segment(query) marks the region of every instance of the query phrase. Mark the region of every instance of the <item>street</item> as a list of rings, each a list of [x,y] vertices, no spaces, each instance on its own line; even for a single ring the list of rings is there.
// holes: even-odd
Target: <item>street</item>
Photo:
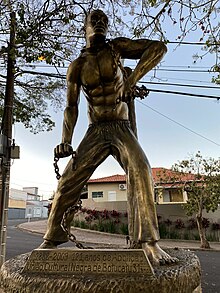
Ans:
[[[8,220],[7,237],[6,256],[6,260],[15,257],[16,255],[25,253],[30,251],[36,248],[41,244],[42,240],[42,236],[40,235],[35,234],[26,232],[24,232],[16,228],[17,225],[24,222],[24,218],[23,220]]]
[[[38,247],[42,242],[42,235],[35,234],[21,231],[15,227],[25,220],[9,220],[8,224],[7,235],[7,247],[6,260],[14,257],[17,255],[29,252]],[[202,285],[203,293],[220,293],[220,280],[219,276],[220,268],[220,252],[216,251],[203,251],[195,251],[195,253],[199,258],[201,263],[202,271]],[[71,246],[72,244],[70,242],[62,246]]]

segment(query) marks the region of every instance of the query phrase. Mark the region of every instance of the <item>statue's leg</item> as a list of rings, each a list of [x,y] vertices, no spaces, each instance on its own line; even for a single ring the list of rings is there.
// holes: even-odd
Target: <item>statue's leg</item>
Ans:
[[[51,241],[57,245],[64,242],[69,241],[66,234],[61,227],[60,224],[62,220],[64,212],[71,206],[77,203],[80,197],[81,192],[86,183],[93,173],[100,163],[101,164],[110,153],[110,149],[108,145],[102,139],[95,130],[94,128],[89,128],[84,138],[80,144],[76,152],[76,159],[74,163],[72,158],[66,167],[62,176],[59,181],[57,190],[54,197],[48,221],[48,225],[44,240]],[[71,218],[70,216],[67,223],[70,224]]]
[[[154,190],[152,174],[150,165],[144,153],[132,131],[128,125],[124,124],[114,134],[112,139],[114,147],[113,148],[114,155],[123,167],[127,175],[127,187],[128,205],[129,233],[132,243],[139,245],[145,250],[154,263],[168,263],[175,262],[176,260],[163,251],[158,244],[159,236],[159,232],[156,212],[154,200]]]
[[[151,169],[150,165],[144,153],[129,126],[126,124],[120,128],[120,133],[118,130],[113,137],[113,141],[115,144],[115,154],[127,175],[127,186],[128,204],[129,226],[129,233],[133,242],[159,241],[159,236],[157,219],[154,201],[154,190]]]

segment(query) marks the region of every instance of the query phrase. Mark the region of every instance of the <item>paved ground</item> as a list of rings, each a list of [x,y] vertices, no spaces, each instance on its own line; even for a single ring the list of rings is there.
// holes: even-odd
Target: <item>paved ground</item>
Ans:
[[[210,293],[217,293],[219,288],[217,284],[216,280],[218,280],[218,274],[219,270],[217,265],[216,269],[212,266],[217,264],[213,260],[213,258],[217,259],[217,254],[220,250],[220,243],[211,243],[212,250],[206,250],[206,252],[200,251],[200,241],[187,241],[165,240],[161,240],[160,243],[161,247],[166,248],[175,248],[175,247],[187,249],[195,251],[196,254],[202,253],[203,257],[205,252],[208,255],[203,264],[202,275],[203,273],[203,292]],[[71,231],[76,237],[78,241],[83,242],[89,243],[89,245],[93,244],[96,248],[100,247],[101,248],[108,245],[111,245],[111,247],[120,248],[126,248],[126,238],[122,235],[103,233],[94,231],[75,228]],[[42,220],[40,221],[33,221],[20,224],[17,227],[21,229],[31,233],[36,233],[40,235],[44,234],[46,230],[47,220]],[[212,263],[211,264],[206,260],[208,259]],[[1,290],[0,288],[0,293],[5,293]],[[207,266],[211,268],[208,270]]]
[[[77,240],[81,242],[94,243],[102,245],[110,245],[122,247],[126,247],[126,239],[124,235],[121,235],[105,233],[95,231],[76,228],[73,228],[71,231],[76,237]],[[197,250],[201,249],[200,246],[200,241],[194,241],[186,240],[188,241],[176,240],[160,240],[160,246],[166,248],[175,248],[175,247],[193,250]],[[18,226],[21,229],[26,230],[33,233],[44,234],[46,230],[47,219],[40,221],[36,221],[23,223]],[[220,242],[211,242],[211,250],[220,251]]]

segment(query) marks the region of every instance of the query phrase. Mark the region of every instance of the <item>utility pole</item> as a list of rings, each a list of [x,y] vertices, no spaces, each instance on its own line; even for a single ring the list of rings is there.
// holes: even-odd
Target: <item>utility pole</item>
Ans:
[[[0,242],[0,268],[4,261],[5,261],[6,245],[7,228],[8,216],[9,189],[11,157],[12,137],[13,112],[14,92],[15,61],[15,39],[16,17],[15,12],[10,12],[10,39],[8,45],[7,73],[6,87],[5,92],[4,109],[1,128],[0,141],[1,170],[0,175],[0,181],[1,186],[0,191],[0,223],[1,227]]]

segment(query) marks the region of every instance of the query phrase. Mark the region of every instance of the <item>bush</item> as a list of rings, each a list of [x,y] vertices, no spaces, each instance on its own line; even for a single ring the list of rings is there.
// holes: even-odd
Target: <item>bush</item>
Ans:
[[[129,235],[128,226],[128,224],[126,224],[122,223],[120,227],[120,232],[124,235]]]
[[[188,220],[188,224],[189,223],[187,228],[190,230],[192,230],[196,228],[197,228],[197,224],[195,219],[193,218],[192,218]]]
[[[168,231],[166,225],[164,223],[160,223],[159,225],[159,229],[160,237],[165,239],[168,238],[169,238],[168,235]]]
[[[174,230],[170,232],[170,237],[168,238],[173,239],[181,239],[181,236],[179,232],[175,230]]]
[[[88,209],[83,209],[79,212],[84,216],[84,220],[74,219],[73,226],[82,228],[83,229],[87,229],[96,230],[102,232],[123,234],[124,235],[129,235],[127,213],[120,213],[114,210],[110,211],[106,210],[100,211]],[[185,222],[181,219],[178,219],[174,222],[169,219],[163,221],[161,216],[158,216],[159,231],[161,239],[175,239],[196,240],[200,240],[199,234],[197,230],[197,226],[196,219],[192,218]],[[203,228],[208,229],[207,238],[208,241],[219,241],[220,237],[220,224],[213,222],[211,226],[209,219],[203,218]]]
[[[217,235],[213,234],[207,234],[206,237],[208,241],[217,241],[218,243],[219,240]]]
[[[202,224],[203,228],[207,229],[210,225],[210,223],[209,219],[205,218],[202,218]]]
[[[185,224],[184,223],[181,219],[177,219],[175,223],[175,228],[177,229],[181,229],[185,228]]]
[[[78,214],[79,217],[82,216],[84,217],[84,221],[80,221],[75,219],[72,224],[74,225],[72,226],[83,228],[100,231],[100,232],[117,233],[121,233],[122,230],[127,235],[128,235],[127,220],[127,213],[122,214],[115,210],[109,211],[108,210],[98,211],[94,209],[87,209],[83,208]],[[120,223],[123,222],[123,219],[126,224],[123,223],[122,224]]]
[[[220,224],[218,223],[212,223],[212,230],[216,231],[219,230],[220,230]]]
[[[194,233],[193,235],[193,239],[191,240],[200,240],[200,238],[199,233]]]

